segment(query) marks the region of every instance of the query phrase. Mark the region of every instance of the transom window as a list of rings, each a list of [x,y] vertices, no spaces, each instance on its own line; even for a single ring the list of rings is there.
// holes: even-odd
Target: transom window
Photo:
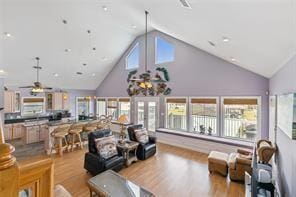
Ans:
[[[126,59],[126,68],[127,70],[136,69],[139,67],[140,56],[140,52],[139,43],[136,43],[135,45],[127,56]]]
[[[159,64],[167,62],[171,62],[174,61],[174,54],[175,48],[172,44],[165,40],[159,37],[156,37],[155,40],[155,64]]]

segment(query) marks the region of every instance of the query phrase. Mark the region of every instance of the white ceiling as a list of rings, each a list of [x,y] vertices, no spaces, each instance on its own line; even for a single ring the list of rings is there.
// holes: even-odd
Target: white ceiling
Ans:
[[[35,73],[32,69],[35,63],[34,57],[39,56],[41,60],[41,80],[45,85],[63,88],[88,89],[95,89],[101,82],[135,37],[143,33],[144,28],[143,21],[145,8],[150,12],[150,27],[161,31],[228,61],[232,58],[236,59],[235,64],[257,73],[266,77],[270,77],[296,52],[296,0],[188,0],[192,9],[182,8],[178,0],[29,0],[1,0],[0,15],[1,19],[0,24],[0,50],[2,50],[0,67],[7,72],[6,85],[28,85],[35,81]],[[96,47],[97,51],[92,51],[87,30],[92,31],[91,44]],[[12,37],[8,38],[3,36],[4,32],[12,33]],[[230,42],[226,43],[222,41],[223,36],[230,38]],[[82,76],[75,75],[77,71],[84,72]],[[208,41],[215,43],[216,47],[209,45]],[[68,21],[67,26],[62,23],[63,19]],[[107,6],[108,10],[104,11],[101,6]],[[67,48],[71,48],[69,53],[63,51]],[[54,77],[53,73],[58,73],[60,77]],[[97,73],[94,78],[91,73]],[[87,63],[86,68],[81,65]],[[136,25],[136,30],[131,26]]]

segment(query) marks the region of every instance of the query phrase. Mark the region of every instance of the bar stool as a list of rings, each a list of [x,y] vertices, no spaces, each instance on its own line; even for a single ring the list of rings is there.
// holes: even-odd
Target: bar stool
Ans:
[[[83,132],[83,128],[85,124],[86,123],[76,123],[72,125],[71,125],[69,130],[68,132],[70,136],[70,141],[71,151],[75,150],[74,149],[74,145],[80,146],[81,149],[83,149],[83,144],[81,139],[81,135],[79,135]]]
[[[54,131],[50,134],[52,138],[52,142],[51,153],[52,155],[52,150],[54,149],[58,152],[60,156],[63,156],[64,149],[68,151],[69,146],[67,141],[68,131],[70,127],[70,124],[66,124],[64,125],[58,126],[58,127],[54,129]]]
[[[82,135],[82,140],[83,142],[87,142],[88,140],[88,133],[92,132],[96,130],[97,130],[97,126],[100,121],[101,120],[95,120],[91,121],[84,125],[83,129],[83,133],[81,134],[86,134],[84,135]],[[84,136],[86,135],[86,137]]]

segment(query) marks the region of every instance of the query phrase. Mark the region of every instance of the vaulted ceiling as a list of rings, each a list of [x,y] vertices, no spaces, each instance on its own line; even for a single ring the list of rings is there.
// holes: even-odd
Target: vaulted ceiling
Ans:
[[[31,68],[36,64],[34,59],[37,55],[41,59],[40,64],[43,68],[41,72],[41,80],[45,85],[63,88],[88,89],[95,89],[108,73],[116,62],[136,37],[144,32],[144,10],[150,11],[149,28],[156,29],[235,64],[269,78],[296,52],[296,0],[187,0],[192,9],[182,7],[179,0],[27,0],[0,0],[0,34],[0,68],[5,71],[7,85],[28,85],[35,81],[35,71]],[[82,75],[77,75],[76,72],[82,72]],[[67,24],[63,24],[63,20],[67,20]]]

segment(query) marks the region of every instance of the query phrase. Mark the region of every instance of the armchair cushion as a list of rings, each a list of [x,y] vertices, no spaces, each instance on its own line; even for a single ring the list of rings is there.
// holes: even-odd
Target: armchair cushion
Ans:
[[[135,135],[136,139],[139,143],[146,144],[149,140],[149,138],[148,133],[146,129],[136,129],[138,130],[134,130]]]
[[[88,142],[89,152],[94,154],[99,155],[98,151],[97,150],[95,139],[104,137],[108,137],[108,136],[112,135],[112,131],[109,129],[104,129],[102,130],[97,130],[89,133],[88,136]]]
[[[103,159],[108,159],[118,154],[117,150],[115,137],[112,134],[112,136],[100,138],[95,139],[95,140],[97,151]]]

